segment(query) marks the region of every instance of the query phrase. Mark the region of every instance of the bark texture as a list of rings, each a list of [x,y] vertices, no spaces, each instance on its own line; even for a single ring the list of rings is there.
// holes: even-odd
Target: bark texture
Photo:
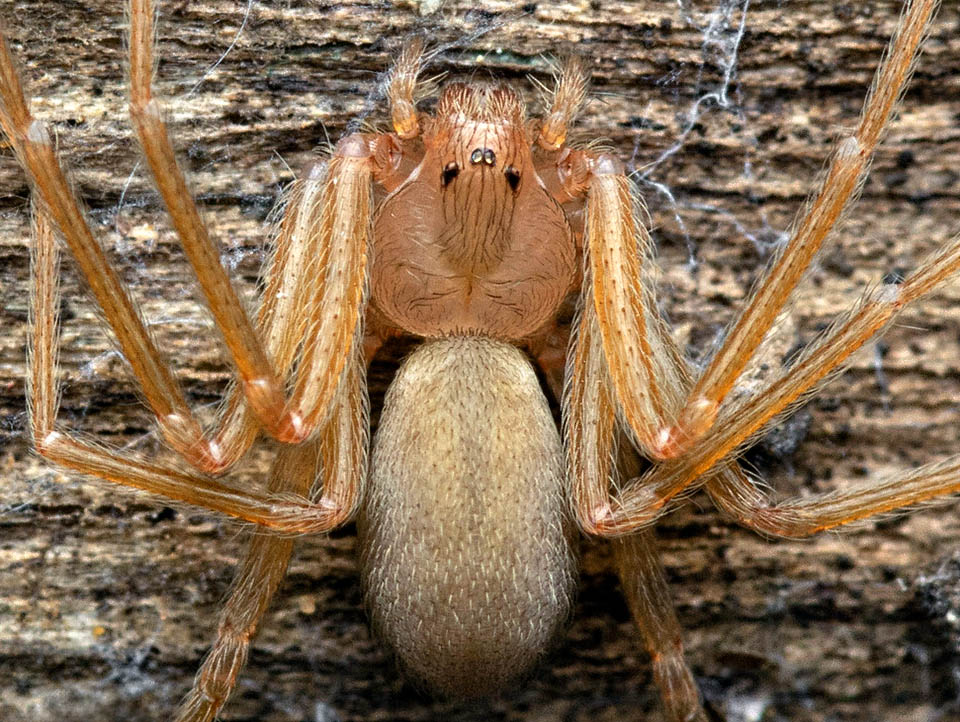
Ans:
[[[692,358],[706,354],[807,195],[841,127],[851,127],[899,11],[899,2],[752,2],[740,37],[741,6],[718,2],[468,2],[255,2],[198,0],[162,4],[158,83],[181,155],[235,278],[253,297],[266,235],[265,217],[286,183],[358,120],[385,122],[377,80],[407,38],[418,31],[443,50],[430,70],[458,78],[496,76],[530,90],[526,75],[549,82],[547,56],[575,52],[587,58],[594,94],[579,126],[580,139],[603,139],[638,170],[659,253],[662,306]],[[25,434],[23,361],[27,330],[28,190],[21,171],[7,151],[0,164],[0,720],[166,720],[185,691],[214,632],[216,613],[243,545],[243,531],[219,518],[61,472],[32,457]],[[658,533],[694,670],[717,719],[734,721],[896,720],[960,720],[960,509],[956,501],[801,543],[774,543],[737,528],[697,497],[661,523]],[[660,705],[603,545],[585,544],[581,591],[570,632],[533,679],[497,700],[466,706],[424,700],[406,687],[364,624],[351,528],[326,538],[304,538],[223,720],[661,720]],[[209,318],[193,298],[191,275],[136,150],[126,118],[122,3],[15,0],[0,9],[40,115],[51,122],[89,214],[197,405],[213,404],[228,374]],[[960,434],[960,286],[955,284],[913,309],[749,461],[783,495],[821,491],[956,453]],[[766,361],[774,365],[886,274],[904,271],[960,229],[960,12],[951,2],[941,12],[910,91],[854,210],[828,247],[784,320]],[[63,422],[105,443],[153,454],[152,424],[68,262],[64,264]],[[253,456],[239,477],[256,484],[270,448]],[[375,407],[391,370],[385,358],[373,370]]]

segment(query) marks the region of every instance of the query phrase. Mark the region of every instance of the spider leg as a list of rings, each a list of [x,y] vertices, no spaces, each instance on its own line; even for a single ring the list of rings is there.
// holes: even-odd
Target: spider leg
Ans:
[[[253,537],[238,572],[228,599],[220,615],[216,639],[195,678],[194,685],[182,702],[174,719],[178,722],[206,722],[214,719],[232,691],[239,673],[246,664],[250,642],[276,590],[284,578],[295,540],[271,534],[258,534]],[[302,453],[306,447],[296,447],[296,453]]]
[[[582,528],[589,533],[595,533],[595,510],[608,508],[610,501],[610,483],[613,478],[616,449],[617,403],[603,355],[602,342],[592,304],[586,303],[580,313],[568,363],[567,380],[563,402],[563,437],[566,443],[566,455],[575,517]]]
[[[304,300],[316,298],[311,285],[317,281],[308,276],[308,270],[313,270],[313,259],[323,256],[323,250],[317,242],[322,238],[312,230],[316,227],[326,173],[322,164],[292,185],[286,192],[286,211],[275,239],[257,318],[258,329],[278,374],[285,379],[294,366],[310,314],[303,312]],[[239,459],[253,443],[260,430],[259,422],[247,405],[243,394],[234,380],[227,392],[225,404],[219,415],[219,427],[216,440],[222,451],[224,467],[228,467]]]
[[[789,241],[767,270],[720,347],[688,395],[679,419],[672,425],[662,429],[658,456],[677,457],[714,424],[722,401],[731,389],[768,331],[830,231],[860,187],[884,129],[902,94],[916,61],[919,49],[939,4],[937,0],[914,0],[907,5],[865,102],[858,125],[854,132],[839,142],[818,194],[799,216]]]
[[[681,628],[670,599],[668,585],[649,530],[612,541],[617,568],[623,591],[635,623],[641,633],[652,662],[653,677],[660,693],[668,719],[674,722],[706,722],[707,718],[702,706],[698,688],[684,657]]]
[[[586,331],[582,349],[585,365],[597,367],[595,380],[606,377],[614,390],[621,414],[644,454],[657,458],[658,432],[671,416],[676,401],[664,396],[670,387],[663,375],[669,374],[669,365],[661,363],[663,352],[658,346],[660,322],[656,313],[651,284],[647,277],[651,263],[649,234],[635,216],[632,190],[619,162],[603,154],[592,161],[592,175],[588,186],[585,242],[589,271],[584,278],[584,307],[581,315],[580,332]]]
[[[324,460],[322,497],[314,502],[303,496],[237,489],[209,477],[117,454],[77,439],[56,428],[58,327],[57,249],[46,205],[37,211],[33,248],[31,311],[34,320],[29,372],[31,432],[34,444],[40,454],[63,466],[125,485],[203,507],[288,533],[326,532],[348,519],[358,503],[366,460],[367,433],[367,406],[362,363],[358,352],[348,368],[347,378],[330,418],[318,437]]]
[[[223,336],[240,379],[244,395],[261,425],[275,438],[288,442],[303,441],[303,428],[291,409],[287,409],[283,385],[277,376],[248,316],[219,259],[219,254],[200,215],[175,156],[158,103],[153,99],[151,85],[154,63],[154,9],[150,0],[132,0],[130,6],[130,114],[146,158],[186,254],[192,266],[211,312]]]
[[[370,213],[370,153],[363,136],[354,136],[340,143],[330,170],[330,184],[319,193],[320,218],[314,218],[308,208],[306,220],[316,224],[297,229],[306,244],[315,234],[318,241],[335,241],[317,249],[321,252],[298,258],[293,267],[312,272],[315,291],[308,331],[315,342],[305,346],[293,398],[287,403],[285,392],[252,325],[228,279],[175,158],[159,108],[150,91],[153,63],[153,10],[151,0],[131,0],[131,114],[151,169],[216,321],[224,335],[240,377],[243,393],[259,423],[279,440],[294,443],[305,440],[324,419],[337,388],[350,350],[358,338],[366,265],[367,226]],[[291,306],[304,296],[284,296],[286,308],[272,308],[267,315],[284,318],[298,313]],[[292,339],[289,328],[282,324],[277,330]],[[305,277],[295,272],[292,279],[294,285]],[[289,368],[289,355],[281,359],[281,366]],[[239,436],[250,437],[241,428]]]
[[[800,538],[886,512],[917,504],[943,495],[960,492],[960,455],[929,464],[879,480],[872,480],[833,492],[805,498],[794,498],[775,503],[740,468],[737,475],[714,476],[705,484],[705,489],[717,506],[743,525],[764,534],[786,538]]]
[[[716,425],[683,458],[664,463],[640,480],[622,499],[622,507],[614,515],[624,520],[632,516],[634,524],[644,515],[661,507],[664,502],[688,486],[720,460],[731,454],[766,424],[839,368],[850,355],[887,326],[900,310],[945,282],[960,270],[960,235],[930,256],[900,284],[886,284],[869,293],[845,316],[836,323],[790,367],[756,394],[721,409]]]
[[[295,216],[291,220],[290,243],[298,249],[276,260],[270,277],[287,290],[307,290],[304,294],[268,298],[259,320],[267,333],[267,350],[275,353],[284,371],[290,367],[291,348],[304,350],[297,369],[299,383],[288,407],[300,422],[298,436],[307,437],[327,417],[353,346],[362,333],[361,312],[366,274],[367,235],[370,212],[370,181],[373,165],[366,137],[352,136],[341,141],[326,175],[314,172],[308,180]],[[0,125],[10,139],[37,192],[62,233],[113,331],[156,417],[163,436],[188,463],[206,472],[219,472],[235,462],[251,444],[260,425],[252,422],[244,403],[228,402],[223,424],[213,439],[205,436],[168,367],[150,337],[131,298],[91,232],[68,185],[44,126],[30,115],[6,42],[0,37]],[[142,72],[133,71],[137,85],[143,85]],[[196,212],[188,195],[185,202]],[[140,38],[131,45],[143,45]]]
[[[293,538],[272,533],[255,533],[235,579],[228,599],[221,613],[216,639],[196,676],[194,685],[182,703],[175,719],[179,722],[200,722],[214,719],[232,691],[238,675],[246,662],[249,645],[263,615],[285,575],[294,542]],[[272,467],[267,489],[270,493],[308,495],[320,470],[325,488],[339,478],[343,480],[365,478],[363,463],[328,447],[337,440],[330,435],[326,435],[294,447],[281,447]],[[341,463],[330,468],[329,458],[338,459]]]
[[[300,389],[292,404],[305,420],[304,427],[314,429],[321,413],[327,413],[331,394],[335,392],[343,369],[337,363],[350,365],[344,354],[358,344],[362,328],[358,315],[365,281],[366,251],[365,219],[369,213],[369,195],[363,158],[348,159],[340,152],[343,147],[349,153],[359,149],[358,136],[342,140],[332,161],[316,165],[288,194],[285,214],[277,237],[258,316],[258,328],[279,375],[287,378],[296,364],[296,374],[313,373],[314,384]],[[258,420],[249,409],[235,384],[229,389],[217,437],[226,465],[233,463],[250,447],[259,430]],[[367,363],[378,346],[377,339],[367,338],[362,341]],[[324,384],[322,363],[325,358],[331,364]],[[310,363],[305,363],[306,351],[312,348]],[[341,308],[344,300],[355,305],[345,310]],[[327,334],[324,338],[316,339],[315,333]],[[358,214],[351,223],[350,213]],[[316,344],[325,341],[321,349]],[[317,330],[325,322],[325,329]]]
[[[564,413],[568,466],[576,518],[585,532],[602,534],[612,506],[610,483],[619,477],[614,470],[619,425],[644,455],[653,458],[658,447],[658,431],[666,421],[675,417],[690,383],[683,359],[657,312],[649,271],[651,264],[649,235],[637,219],[630,185],[620,165],[605,155],[588,160],[591,167],[587,196],[586,231],[587,270],[583,279],[582,306],[568,363]]]
[[[604,354],[601,326],[593,303],[585,303],[580,312],[567,373],[567,386],[564,401],[564,437],[567,441],[568,476],[571,480],[575,519],[588,534],[608,534],[602,523],[612,504],[609,487],[621,477],[637,475],[637,464],[618,426],[618,398]],[[706,718],[695,681],[683,655],[681,629],[672,606],[662,566],[655,551],[651,531],[640,530],[612,541],[618,574],[633,617],[651,657],[654,675],[669,719],[685,722],[705,722]],[[681,401],[683,391],[691,385],[685,362],[665,327],[659,323],[650,323],[647,344],[651,350],[650,372],[654,374],[664,399],[673,409]],[[725,480],[740,471],[734,460],[720,465],[709,474]]]
[[[900,284],[886,284],[867,294],[850,312],[840,319],[788,369],[755,394],[721,409],[714,427],[702,437],[696,446],[679,459],[666,461],[632,482],[608,507],[595,510],[589,518],[598,533],[624,533],[652,522],[670,499],[699,480],[719,463],[732,454],[770,421],[839,368],[850,355],[887,326],[899,311],[948,280],[960,270],[960,235],[932,254]],[[953,489],[938,470],[927,483],[923,474],[918,484],[927,488],[926,496],[948,493]],[[914,498],[915,489],[900,496],[881,493],[876,502],[878,512],[894,498],[901,498],[904,503],[912,503],[926,497]]]
[[[786,372],[750,399],[725,405],[694,390],[686,394],[687,403],[674,404],[673,392],[691,385],[675,374],[687,375],[666,334],[650,323],[652,303],[644,303],[643,277],[630,269],[631,258],[622,259],[630,240],[628,196],[623,175],[607,168],[602,156],[594,160],[587,198],[587,235],[593,302],[585,304],[587,325],[595,312],[610,380],[576,378],[589,364],[577,364],[581,351],[575,353],[571,389],[610,383],[620,412],[643,453],[666,460],[611,498],[603,468],[589,469],[590,461],[570,453],[578,517],[587,532],[620,535],[652,522],[671,498],[693,485],[771,419],[841,365],[849,355],[886,326],[902,307],[930,291],[960,269],[960,237],[933,255],[899,286],[890,284],[871,293]],[[754,294],[761,301],[750,303],[701,380],[724,377],[723,395],[744,366],[811,258],[805,244],[818,245],[856,188],[885,123],[898,98],[937,3],[918,0],[909,6],[868,100],[857,133],[841,143],[820,195],[800,221],[797,233]],[[700,437],[693,448],[677,446],[675,430],[688,424],[690,414],[710,421],[687,438]],[[601,453],[614,431],[598,427],[579,438],[571,431],[571,444],[589,441]],[[651,421],[672,417],[681,409],[679,423],[651,431]],[[579,474],[584,474],[586,486],[576,484]],[[633,336],[628,326],[632,323],[638,330]],[[577,423],[576,410],[571,408],[573,423]],[[684,450],[678,459],[668,458]]]
[[[192,414],[177,383],[149,335],[135,305],[90,230],[57,160],[53,143],[44,125],[31,116],[5,39],[0,33],[0,124],[49,214],[61,231],[105,316],[108,320],[148,402],[156,415],[163,437],[185,458],[200,468],[214,468],[219,464],[220,450],[203,435],[200,425]]]
[[[903,307],[925,295],[960,271],[960,236],[929,256],[901,284],[886,284],[869,293],[804,353],[798,361],[754,396],[722,406],[711,429],[680,458],[667,460],[610,495],[616,440],[615,417],[622,418],[641,451],[649,455],[652,429],[649,419],[667,418],[681,407],[683,391],[692,385],[685,364],[666,330],[652,315],[653,304],[637,258],[623,252],[632,233],[644,234],[638,223],[634,227],[625,177],[619,173],[603,173],[604,158],[595,159],[587,200],[587,239],[590,272],[585,279],[584,305],[581,311],[568,376],[565,416],[569,468],[576,518],[585,532],[603,535],[622,535],[652,522],[674,496],[698,482],[707,482],[713,469],[722,480],[717,488],[733,488],[740,472],[733,463],[723,462],[763,426],[838,369],[853,352],[885,328]],[[910,504],[922,486],[925,496],[948,493],[952,488],[939,468],[899,494],[878,492],[877,511],[889,508],[895,499]]]

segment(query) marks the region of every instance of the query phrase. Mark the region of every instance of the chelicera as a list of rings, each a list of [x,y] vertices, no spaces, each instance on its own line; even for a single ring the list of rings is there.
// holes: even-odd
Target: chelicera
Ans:
[[[215,429],[202,428],[84,219],[43,125],[31,116],[6,44],[0,46],[0,122],[34,188],[38,204],[34,269],[30,427],[37,451],[62,466],[252,522],[274,532],[254,536],[220,620],[216,641],[176,719],[211,720],[225,703],[245,661],[252,634],[284,575],[295,535],[330,531],[356,516],[361,538],[363,578],[372,623],[413,681],[442,696],[492,695],[534,666],[569,615],[576,577],[575,535],[579,532],[612,540],[623,590],[648,650],[669,719],[706,720],[648,528],[680,495],[701,487],[721,509],[749,528],[774,536],[800,537],[960,489],[956,458],[835,494],[773,504],[733,457],[759,431],[887,325],[899,310],[945,281],[960,267],[960,243],[947,244],[900,282],[880,286],[758,393],[735,399],[730,393],[791,292],[856,189],[899,97],[938,3],[926,0],[909,3],[854,132],[840,141],[819,191],[705,369],[693,372],[657,312],[648,235],[636,215],[633,190],[620,162],[609,154],[569,147],[566,136],[586,95],[586,73],[576,59],[564,63],[546,115],[531,119],[516,91],[496,84],[449,84],[442,90],[433,114],[420,113],[414,100],[423,49],[412,43],[399,59],[388,84],[393,132],[349,135],[292,189],[256,318],[251,320],[234,292],[184,181],[152,90],[154,12],[149,0],[131,0],[131,117],[149,165],[233,362],[237,376]],[[104,313],[168,443],[190,470],[120,454],[82,441],[56,423],[57,284],[55,232],[64,238]],[[424,341],[404,362],[386,398],[378,434],[369,444],[365,368],[379,347],[396,335]],[[279,443],[274,464],[262,488],[242,489],[220,479],[263,433]],[[534,367],[563,404],[562,434],[553,419]],[[579,298],[572,332],[557,320],[569,300]]]

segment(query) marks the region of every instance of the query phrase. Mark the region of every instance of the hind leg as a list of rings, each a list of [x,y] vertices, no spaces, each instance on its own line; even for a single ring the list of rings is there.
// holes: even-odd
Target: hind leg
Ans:
[[[618,574],[634,621],[640,632],[651,659],[654,680],[659,690],[668,718],[672,722],[707,722],[697,686],[691,671],[684,658],[681,629],[671,602],[663,569],[654,545],[651,531],[645,531],[612,541]]]

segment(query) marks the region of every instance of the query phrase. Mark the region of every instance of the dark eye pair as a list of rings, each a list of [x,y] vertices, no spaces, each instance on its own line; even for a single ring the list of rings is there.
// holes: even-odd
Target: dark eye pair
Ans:
[[[458,175],[460,171],[459,165],[454,160],[445,166],[442,172],[442,182],[444,187],[448,186]],[[508,183],[513,191],[517,191],[520,183],[520,172],[512,166],[508,166],[503,170]]]

